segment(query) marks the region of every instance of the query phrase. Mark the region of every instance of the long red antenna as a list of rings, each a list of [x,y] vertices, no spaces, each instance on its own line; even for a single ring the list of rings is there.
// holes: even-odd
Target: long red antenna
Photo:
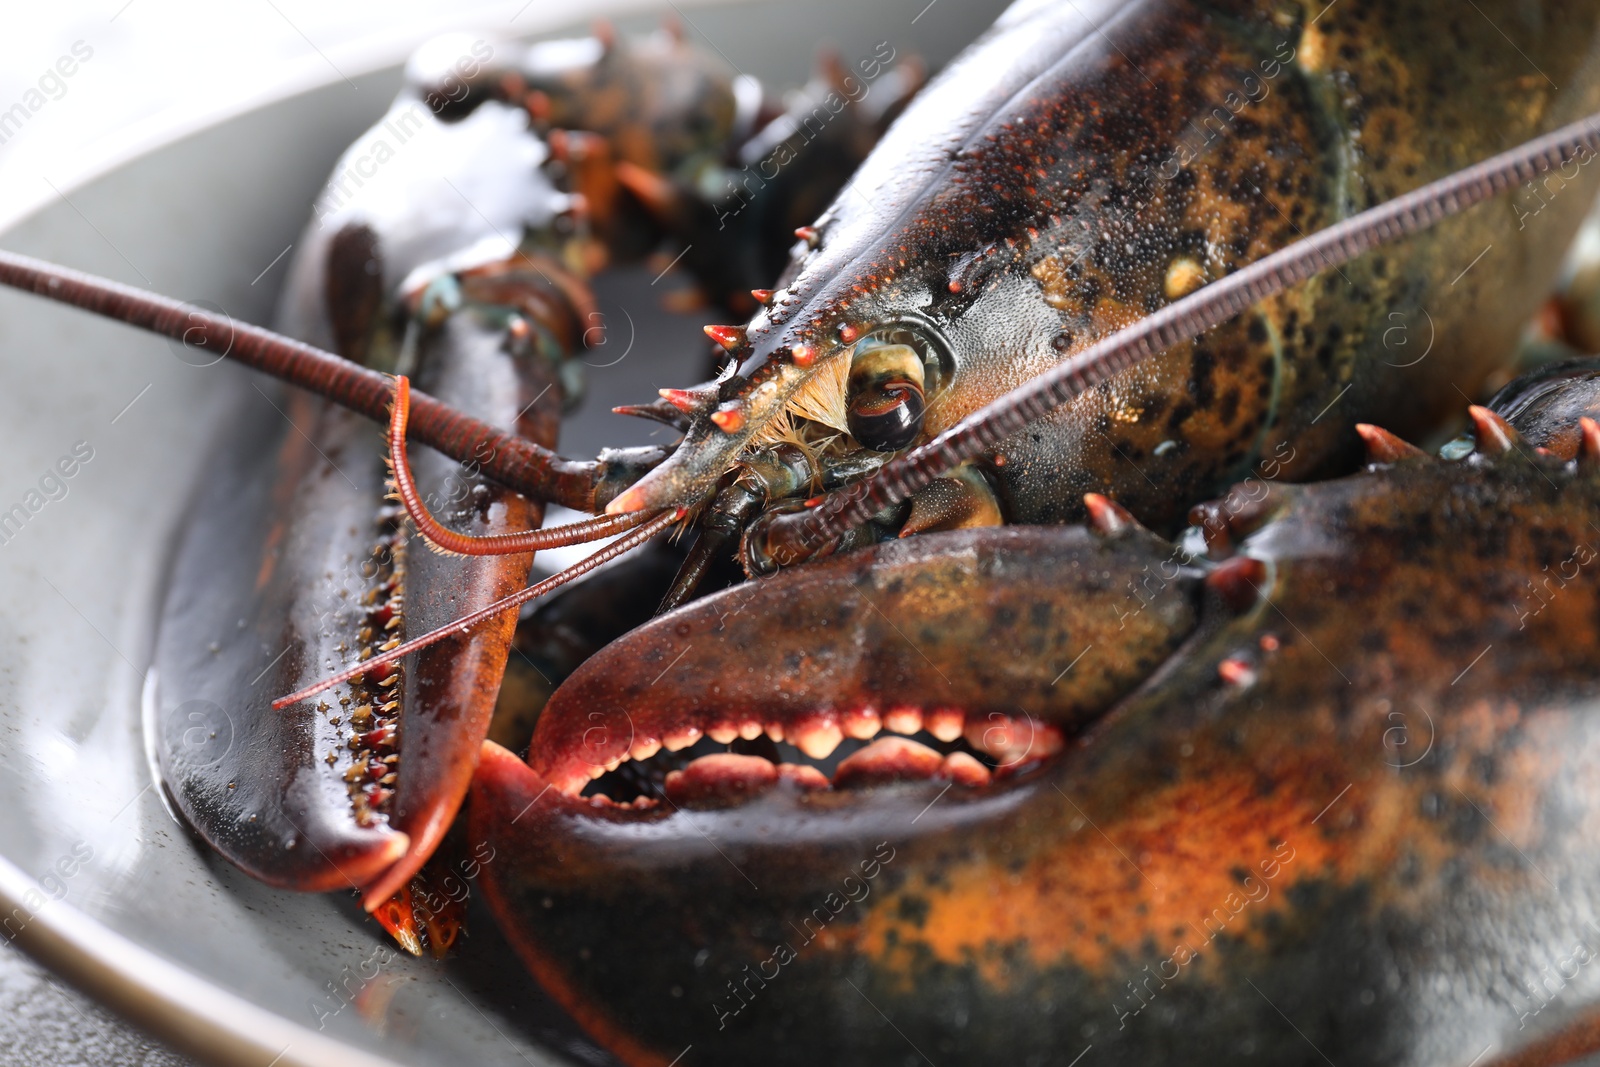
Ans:
[[[1155,312],[1036,377],[975,412],[924,445],[884,465],[871,476],[830,494],[815,509],[774,515],[765,524],[763,548],[769,558],[781,564],[800,559],[1017,432],[1073,398],[1155,354],[1194,337],[1327,268],[1342,264],[1375,247],[1420,231],[1576,158],[1580,151],[1600,152],[1600,114],[1570,125],[1338,223],[1251,264]]]
[[[454,633],[466,633],[475,625],[521,605],[573,580],[647,541],[688,514],[688,508],[671,508],[658,513],[646,523],[590,556],[553,576],[493,603],[486,607],[419,637],[405,642],[390,651],[372,657],[301,690],[273,701],[272,708],[280,710],[423,649]]]
[[[426,539],[445,552],[471,556],[503,555],[542,550],[586,543],[640,526],[653,516],[648,511],[604,516],[556,527],[523,532],[480,536],[461,534],[442,525],[431,513],[417,490],[409,463],[406,442],[411,400],[410,382],[405,375],[394,379],[394,399],[391,409],[389,432],[390,457],[397,490],[413,523]]]
[[[160,334],[235,361],[312,392],[381,423],[387,420],[392,388],[388,376],[281,334],[124,284],[7,251],[0,251],[0,283]],[[559,503],[579,511],[592,511],[594,490],[601,474],[599,463],[566,460],[524,438],[504,432],[418,391],[413,398],[415,439],[461,462],[475,462],[486,476],[527,496]]]

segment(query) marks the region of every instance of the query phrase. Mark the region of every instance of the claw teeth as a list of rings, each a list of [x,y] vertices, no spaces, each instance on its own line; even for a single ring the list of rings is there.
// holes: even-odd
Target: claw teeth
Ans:
[[[1026,717],[1019,719],[996,713],[992,713],[982,719],[969,719],[965,728],[965,738],[972,747],[988,754],[1001,763],[1001,769],[1010,768],[1058,753],[1064,744],[1060,731],[1055,727]]]
[[[827,758],[837,747],[843,738],[843,733],[837,723],[830,721],[819,721],[800,724],[790,730],[790,742],[808,757],[819,760]]]
[[[923,728],[941,742],[953,742],[962,736],[966,718],[962,712],[950,709],[938,709],[927,713],[924,717]]]
[[[702,732],[696,727],[690,726],[669,734],[662,739],[662,746],[669,751],[678,751],[690,747],[702,737]]]
[[[941,770],[942,776],[949,778],[958,784],[970,788],[980,788],[989,785],[992,780],[992,774],[982,763],[968,753],[958,751],[950,753],[945,757]]]
[[[880,716],[874,708],[861,708],[842,713],[840,724],[844,734],[852,739],[868,740],[877,735],[882,727]]]
[[[883,715],[883,726],[893,732],[908,735],[915,734],[921,730],[923,718],[920,710],[911,708],[897,708]]]
[[[819,769],[806,765],[781,763],[776,766],[779,780],[786,780],[805,790],[818,791],[832,789],[832,783]]]
[[[1366,444],[1368,463],[1391,464],[1407,459],[1427,456],[1424,451],[1387,430],[1372,424],[1358,423],[1355,429]]]
[[[668,799],[676,805],[717,807],[744,799],[771,787],[778,779],[778,769],[763,757],[729,754],[706,755],[693,761],[683,769],[670,772],[663,783]]]
[[[782,742],[786,738],[781,724],[777,723],[769,723],[766,727],[766,733],[769,739],[775,742]]]
[[[651,738],[649,739],[636,740],[629,753],[631,758],[636,761],[646,760],[656,755],[663,748],[660,740]]]
[[[1474,425],[1474,434],[1477,451],[1487,455],[1503,454],[1513,450],[1518,439],[1516,431],[1504,418],[1487,408],[1473,404],[1468,411]]]
[[[761,723],[757,721],[747,721],[740,726],[738,730],[739,736],[745,740],[754,740],[762,735],[763,731],[763,727]]]
[[[727,744],[740,737],[740,732],[736,727],[726,724],[720,724],[709,728],[705,731],[705,735],[718,744]]]
[[[834,775],[834,786],[843,788],[869,786],[904,780],[931,779],[940,773],[944,765],[944,758],[927,746],[903,737],[887,737],[878,740],[842,760]]]

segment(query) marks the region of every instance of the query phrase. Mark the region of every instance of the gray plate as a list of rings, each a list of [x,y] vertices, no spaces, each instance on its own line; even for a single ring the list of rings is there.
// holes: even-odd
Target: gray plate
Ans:
[[[88,993],[188,1052],[223,1065],[608,1063],[523,975],[481,914],[465,951],[446,965],[400,957],[347,896],[304,896],[260,886],[213,856],[168,814],[143,749],[141,708],[169,549],[208,455],[243,405],[265,403],[248,373],[229,366],[195,368],[164,341],[6,291],[0,302],[0,514],[20,504],[29,515],[19,530],[0,534],[0,888],[0,928],[11,939]],[[399,81],[391,69],[297,95],[170,144],[66,193],[70,197],[7,230],[4,246],[221,308],[245,321],[268,322],[284,266],[262,272],[299,233],[314,195],[341,148],[382,111]],[[941,63],[988,24],[1003,5],[993,0],[872,4],[830,0],[690,8],[691,33],[703,31],[729,62],[775,86],[799,84],[824,30],[850,58],[881,40]],[[648,399],[659,385],[685,385],[704,348],[698,321],[662,317],[651,277],[633,271],[601,286],[611,322],[632,321],[637,338],[626,360],[593,371],[590,403],[563,443],[570,455],[649,439],[650,426],[603,414],[614,402]],[[67,480],[51,474],[74,449],[93,456]]]

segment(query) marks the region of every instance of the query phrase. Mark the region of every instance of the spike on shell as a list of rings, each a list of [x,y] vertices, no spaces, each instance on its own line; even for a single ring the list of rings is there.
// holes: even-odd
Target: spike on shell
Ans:
[[[838,334],[841,341],[846,344],[853,343],[860,335],[860,331],[858,327],[848,323],[843,323],[838,328]]]
[[[1587,466],[1600,463],[1600,424],[1590,417],[1581,417],[1580,422],[1580,440],[1578,454],[1579,464]]]
[[[814,363],[816,356],[815,350],[811,346],[803,344],[796,344],[790,350],[790,357],[795,366],[802,369],[808,368]]]
[[[722,431],[730,434],[739,432],[745,425],[745,416],[741,405],[734,401],[711,413],[710,418]]]
[[[1236,556],[1216,566],[1205,578],[1206,585],[1215,592],[1224,604],[1234,611],[1242,612],[1254,604],[1261,594],[1261,586],[1266,576],[1266,566],[1262,561],[1248,556]]]
[[[707,325],[702,328],[707,336],[727,351],[734,352],[744,347],[746,343],[746,333],[744,327],[734,326]]]
[[[774,295],[774,291],[769,289],[751,289],[750,294],[757,303],[763,306],[769,306],[773,301]]]
[[[814,249],[818,247],[820,243],[820,233],[816,228],[808,226],[803,226],[795,229],[794,234],[797,239],[805,242],[809,248]]]
[[[1084,494],[1083,500],[1088,511],[1089,527],[1102,536],[1118,536],[1140,525],[1131,513],[1106,496],[1096,493]]]
[[[705,407],[705,399],[701,395],[689,390],[669,388],[663,388],[658,390],[660,396],[678,410],[688,413],[693,413]]]
[[[1387,430],[1372,424],[1358,423],[1355,428],[1366,445],[1368,462],[1372,463],[1391,464],[1410,458],[1425,457],[1427,453]]]
[[[1468,408],[1473,425],[1476,448],[1481,453],[1489,455],[1503,454],[1513,450],[1519,438],[1517,432],[1504,418],[1487,408],[1479,405],[1473,405]]]

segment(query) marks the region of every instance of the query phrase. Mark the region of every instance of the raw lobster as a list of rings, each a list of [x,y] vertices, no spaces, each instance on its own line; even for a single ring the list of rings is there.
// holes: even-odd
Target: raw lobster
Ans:
[[[1507,422],[1478,408],[1476,460],[1428,462],[1371,420],[1421,432],[1502,367],[1592,192],[1590,135],[1546,146],[1541,210],[1477,210],[1266,299],[1193,341],[1160,333],[1166,352],[1046,407],[1012,405],[1003,435],[986,413],[1104,352],[1116,333],[1227,287],[1297,239],[1597,108],[1596,13],[1574,4],[1490,5],[1438,43],[1431,6],[1347,0],[1337,8],[1138,0],[1122,4],[1019,4],[909,106],[833,205],[799,231],[789,267],[747,325],[706,328],[728,360],[715,380],[632,409],[683,429],[681,443],[572,464],[549,453],[564,365],[593,322],[581,276],[666,234],[741,253],[689,260],[711,296],[737,304],[727,263],[769,263],[783,249],[793,182],[745,186],[761,210],[697,193],[747,152],[790,152],[796,176],[816,143],[871,141],[917,79],[823,141],[670,42],[634,47],[601,37],[496,65],[478,53],[451,78],[421,60],[389,123],[414,114],[494,204],[437,218],[419,199],[434,173],[399,171],[398,211],[351,210],[337,180],[316,213],[329,235],[300,260],[285,325],[351,359],[419,378],[455,407],[417,396],[416,437],[474,465],[463,482],[436,456],[408,478],[405,378],[396,390],[390,445],[405,514],[448,552],[514,549],[490,562],[400,549],[403,510],[381,506],[382,453],[338,410],[271,460],[258,430],[226,458],[181,552],[158,657],[165,697],[163,767],[185,813],[230,860],[279,885],[364,888],[369,909],[389,904],[428,859],[473,779],[471,833],[509,859],[484,869],[500,922],[539,978],[626,1060],[664,1063],[700,1040],[724,1057],[875,1062],[929,1045],[950,1062],[1067,1058],[1078,1039],[1137,1059],[1242,1050],[1302,1059],[1321,1042],[1372,1061],[1451,1062],[1479,1037],[1518,1047],[1491,981],[1456,981],[1469,951],[1531,950],[1504,930],[1524,901],[1556,927],[1571,916],[1479,835],[1402,856],[1404,817],[1437,816],[1448,783],[1482,814],[1501,780],[1524,812],[1567,803],[1535,851],[1577,884],[1582,790],[1515,753],[1580,759],[1588,675],[1578,592],[1520,645],[1488,606],[1580,533],[1600,433],[1543,405],[1566,381],[1530,401],[1582,463],[1525,455]],[[590,657],[541,713],[526,763],[483,738],[512,633],[503,595],[525,579],[532,549],[629,529],[617,552],[686,517],[701,533],[664,601],[678,608]],[[239,355],[372,417],[388,408],[389,381],[247,329]],[[170,332],[189,310],[8,261],[5,279]],[[1385,717],[1406,700],[1439,726],[1437,761],[1403,780],[1382,768]],[[183,747],[220,704],[250,726],[220,761],[194,758]],[[1174,535],[1191,508],[1252,470],[1272,487],[1197,512],[1212,559]],[[1205,889],[1227,913],[1200,948],[1159,955]],[[268,698],[343,667],[353,687],[272,718]],[[694,600],[708,572],[736,546],[749,573],[790,572]],[[531,533],[545,499],[609,514],[564,535]],[[1393,359],[1395,319],[1437,325],[1429,359]],[[245,473],[277,478],[270,523],[228,493]],[[1328,1000],[1304,1045],[1268,1027],[1313,994]],[[1350,469],[1362,438],[1385,469],[1299,489],[1277,484]],[[1481,636],[1488,647],[1461,670],[1484,688],[1459,689],[1434,675]],[[400,633],[439,624],[456,633],[407,662]],[[401,937],[417,937],[402,902],[382,916]],[[201,345],[221,348],[222,323],[197,317]],[[461,616],[487,604],[496,621],[468,634]],[[1463,567],[1493,556],[1504,568],[1488,579]],[[454,932],[423,915],[436,949]],[[642,930],[644,962],[616,930]],[[558,161],[561,189],[534,168]]]

